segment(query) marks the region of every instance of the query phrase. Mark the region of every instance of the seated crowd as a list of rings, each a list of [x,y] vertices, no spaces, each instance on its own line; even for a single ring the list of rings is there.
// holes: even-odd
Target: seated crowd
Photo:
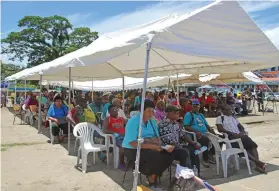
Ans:
[[[135,164],[138,141],[139,126],[141,125],[143,142],[141,145],[140,164],[139,168],[141,173],[147,176],[150,187],[157,187],[157,178],[161,176],[166,169],[171,165],[174,160],[179,162],[181,166],[192,168],[196,165],[200,176],[200,164],[199,157],[194,153],[203,147],[207,147],[202,154],[203,165],[208,169],[211,164],[215,164],[214,156],[215,150],[206,134],[208,132],[223,137],[226,133],[229,139],[241,139],[244,146],[248,153],[249,159],[256,164],[256,170],[262,173],[266,173],[266,164],[259,160],[259,156],[257,150],[257,145],[246,133],[244,128],[236,118],[234,114],[241,105],[236,102],[237,98],[232,97],[228,92],[225,98],[222,93],[212,92],[207,95],[204,93],[201,97],[196,93],[193,95],[184,93],[180,93],[180,99],[178,102],[175,93],[170,93],[166,95],[164,91],[152,93],[148,92],[144,100],[144,111],[140,114],[140,108],[142,100],[140,91],[121,99],[120,94],[114,95],[110,93],[106,93],[102,95],[93,95],[94,99],[92,102],[90,94],[84,97],[81,93],[73,97],[71,110],[63,101],[67,99],[65,91],[58,95],[52,94],[48,95],[46,90],[43,95],[46,97],[45,107],[48,108],[47,117],[51,122],[53,127],[52,132],[53,136],[57,137],[57,142],[61,142],[64,136],[59,136],[60,128],[64,135],[68,133],[68,124],[67,117],[71,119],[71,123],[75,124],[87,120],[80,117],[84,111],[88,107],[95,117],[93,123],[97,124],[97,114],[100,114],[99,118],[104,133],[111,134],[115,137],[116,144],[119,148],[119,168],[125,169],[125,156],[131,164]],[[214,130],[208,123],[205,117],[205,110],[208,110],[207,115],[217,117],[216,121],[217,129],[220,134],[217,134]],[[38,105],[35,94],[31,94],[25,104],[26,109],[33,104]],[[143,115],[143,121],[140,122],[141,115]],[[232,147],[238,147],[233,144]]]

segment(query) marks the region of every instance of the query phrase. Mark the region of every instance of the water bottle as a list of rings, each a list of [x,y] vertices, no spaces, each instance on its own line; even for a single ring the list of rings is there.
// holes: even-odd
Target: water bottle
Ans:
[[[198,168],[197,170],[196,165],[193,166],[193,171],[195,176],[198,176]]]

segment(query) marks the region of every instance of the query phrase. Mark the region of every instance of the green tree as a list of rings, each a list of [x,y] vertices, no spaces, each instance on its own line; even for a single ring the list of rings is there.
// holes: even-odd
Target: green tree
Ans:
[[[98,38],[98,32],[92,32],[88,27],[74,28],[74,30],[68,19],[64,17],[55,15],[55,16],[44,17],[36,16],[26,16],[18,22],[18,26],[22,29],[18,32],[13,32],[9,33],[7,37],[2,40],[2,54],[6,54],[10,55],[10,60],[16,60],[23,61],[25,58],[27,61],[27,67],[32,67],[38,65],[42,63],[51,61],[70,52],[74,51],[80,48],[88,45]]]
[[[1,80],[3,80],[7,77],[12,75],[24,69],[25,68],[16,65],[10,64],[1,63]]]

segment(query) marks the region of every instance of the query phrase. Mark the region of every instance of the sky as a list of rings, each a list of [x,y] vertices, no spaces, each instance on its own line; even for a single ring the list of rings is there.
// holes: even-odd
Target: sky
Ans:
[[[17,25],[18,21],[25,16],[29,16],[34,15],[42,17],[56,15],[67,17],[73,25],[75,27],[85,26],[91,28],[91,30],[96,31],[102,34],[115,31],[126,28],[129,28],[155,20],[170,14],[184,14],[206,5],[212,2],[198,1],[161,1],[119,1],[121,2],[114,1],[110,2],[106,1],[92,1],[76,2],[72,1],[68,2],[62,1],[58,2],[52,1],[30,1],[26,2],[20,1],[2,1],[1,10],[1,39],[11,32],[21,30]],[[279,50],[279,1],[240,1],[241,5],[244,9],[277,47]],[[16,62],[8,61],[8,55],[1,55],[2,62],[20,65],[25,65],[24,61],[22,62],[14,61]]]

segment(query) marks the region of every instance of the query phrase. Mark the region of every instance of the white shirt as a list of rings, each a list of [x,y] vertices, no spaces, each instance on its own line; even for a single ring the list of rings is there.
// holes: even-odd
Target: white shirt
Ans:
[[[124,118],[126,121],[127,118],[123,110],[122,109],[118,109],[118,116]],[[108,112],[107,110],[106,117],[109,117],[110,115]]]
[[[240,132],[238,126],[239,122],[235,117],[231,116],[229,116],[223,115],[224,119],[223,123],[222,124],[222,120],[221,116],[218,116],[216,120],[216,124],[219,125],[223,125],[223,128],[228,131],[234,133],[239,134]]]

